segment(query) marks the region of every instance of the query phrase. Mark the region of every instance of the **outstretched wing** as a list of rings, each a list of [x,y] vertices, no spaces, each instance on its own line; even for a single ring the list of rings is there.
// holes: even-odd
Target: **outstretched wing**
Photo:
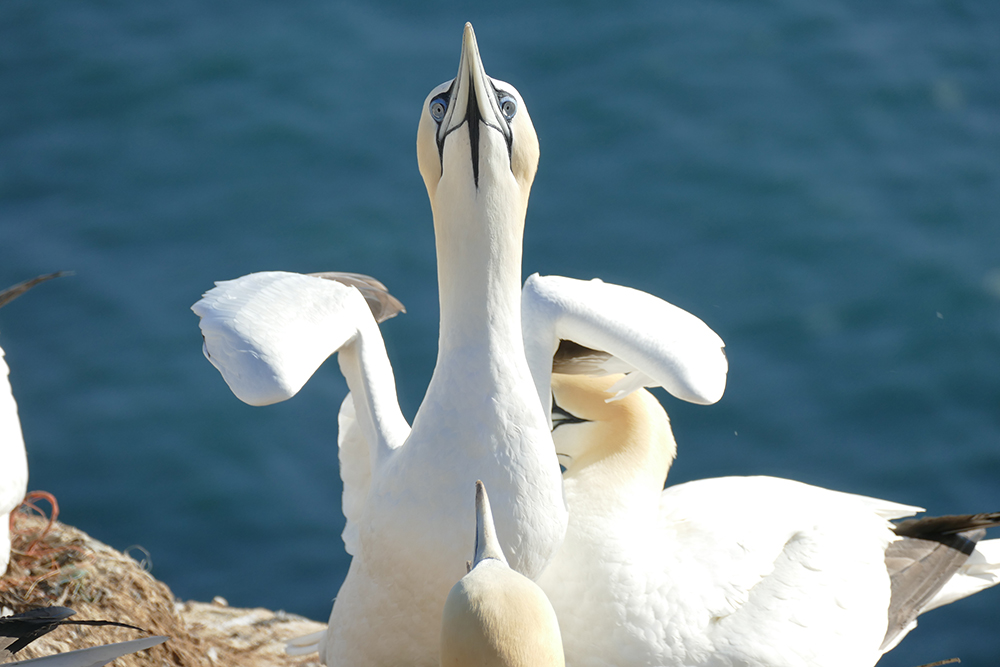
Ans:
[[[534,274],[526,280],[522,293],[522,323],[526,354],[543,406],[548,407],[553,360],[559,365],[559,371],[595,374],[625,372],[627,377],[611,389],[622,395],[644,386],[661,386],[678,398],[700,404],[710,404],[719,400],[724,392],[728,367],[722,339],[697,317],[650,294],[597,280],[585,281],[557,276],[541,276]],[[561,341],[570,341],[575,345],[565,345],[556,359]]]
[[[341,282],[287,272],[260,272],[216,284],[192,309],[201,319],[205,355],[220,372],[236,396],[250,405],[267,405],[293,397],[325,360],[355,336],[363,319],[373,319],[367,303],[358,290]]]
[[[351,390],[340,410],[338,443],[344,492],[343,507],[347,523],[343,536],[348,553],[355,554],[357,525],[370,486],[376,453],[401,446],[410,430],[397,405],[393,375],[376,321],[385,319],[403,311],[402,304],[388,293],[381,283],[364,275],[327,273],[322,276],[267,271],[220,283],[192,308],[201,318],[205,355],[221,373],[235,394],[247,403],[262,406],[292,397],[330,354],[340,351],[340,366]]]

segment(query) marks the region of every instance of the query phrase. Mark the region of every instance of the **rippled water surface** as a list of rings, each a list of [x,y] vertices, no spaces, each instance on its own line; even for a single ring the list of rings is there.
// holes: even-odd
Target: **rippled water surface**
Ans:
[[[202,356],[197,320],[188,308],[214,281],[264,269],[357,271],[380,277],[409,310],[383,326],[405,413],[412,418],[434,366],[438,317],[431,213],[415,161],[414,140],[421,104],[429,89],[455,75],[463,21],[473,20],[487,71],[521,91],[540,137],[542,157],[528,213],[523,270],[618,282],[658,294],[700,316],[726,340],[731,366],[727,394],[715,407],[688,406],[661,393],[680,443],[674,481],[729,474],[773,474],[954,513],[1000,510],[1000,39],[1000,4],[957,0],[869,3],[856,0],[671,3],[504,3],[501,8],[468,12],[430,3],[127,2],[6,0],[0,4],[0,287],[56,269],[76,274],[42,286],[0,311],[0,342],[7,354],[29,451],[32,486],[58,495],[65,519],[119,548],[139,544],[151,553],[154,572],[184,598],[226,597],[234,605],[278,607],[324,620],[349,563],[341,542],[335,415],[346,389],[335,363],[327,364],[293,401],[264,409],[241,405]],[[931,613],[883,664],[905,667],[960,655],[964,665],[993,665],[1000,654],[1000,590]]]

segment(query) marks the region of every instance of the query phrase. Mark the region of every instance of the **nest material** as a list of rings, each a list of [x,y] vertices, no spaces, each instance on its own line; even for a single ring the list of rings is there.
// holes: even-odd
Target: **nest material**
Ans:
[[[53,520],[59,509],[49,494],[29,494],[24,505],[11,515],[13,552],[7,574],[0,578],[0,605],[16,613],[38,606],[68,606],[77,612],[73,620],[107,619],[138,626],[154,634],[171,636],[167,643],[117,660],[116,667],[205,667],[226,666],[253,667],[318,664],[318,656],[293,658],[284,654],[283,640],[317,631],[323,625],[278,611],[231,609],[220,598],[214,603],[178,603],[167,586],[153,577],[139,562],[90,537],[85,532]],[[70,626],[58,627],[17,654],[17,660],[136,638],[140,633],[119,627]],[[37,499],[44,498],[52,504],[53,519],[47,518],[37,507]]]

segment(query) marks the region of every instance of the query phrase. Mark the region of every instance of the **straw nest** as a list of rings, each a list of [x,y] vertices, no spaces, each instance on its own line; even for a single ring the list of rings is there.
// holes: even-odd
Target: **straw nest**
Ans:
[[[56,605],[70,607],[78,613],[70,620],[111,620],[138,626],[154,634],[171,636],[167,643],[115,661],[117,667],[215,666],[268,667],[319,665],[317,655],[293,658],[284,653],[284,640],[322,629],[323,625],[298,616],[261,609],[231,609],[219,597],[211,603],[178,602],[165,584],[156,580],[138,561],[96,540],[78,529],[55,521],[59,509],[51,495],[34,491],[11,517],[13,550],[7,574],[0,578],[0,605],[13,614],[35,607]],[[57,628],[17,654],[19,660],[101,644],[135,639],[142,633],[117,627],[71,625]],[[51,519],[37,506],[40,498],[50,502]]]

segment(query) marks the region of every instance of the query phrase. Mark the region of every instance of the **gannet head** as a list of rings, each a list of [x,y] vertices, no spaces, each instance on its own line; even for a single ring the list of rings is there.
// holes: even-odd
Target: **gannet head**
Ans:
[[[619,400],[607,402],[613,395],[609,390],[623,375],[596,377],[553,373],[551,383],[553,401],[552,412],[553,440],[558,458],[568,477],[597,462],[613,462],[622,466],[643,469],[655,475],[665,474],[676,453],[676,445],[667,415],[655,397],[645,389],[639,389]],[[650,456],[658,461],[658,465],[650,465]]]
[[[477,537],[476,555],[471,570],[452,589],[446,601],[442,619],[440,664],[444,667],[564,667],[565,662],[558,623],[554,610],[541,588],[529,579],[509,568],[496,538],[491,510],[483,482],[476,481]]]
[[[485,73],[472,25],[466,23],[457,78],[433,89],[424,102],[417,138],[418,163],[435,213],[441,199],[464,202],[476,199],[476,193],[485,189],[502,188],[504,195],[517,198],[523,216],[539,157],[538,140],[526,107],[518,91],[508,83],[490,77]]]

